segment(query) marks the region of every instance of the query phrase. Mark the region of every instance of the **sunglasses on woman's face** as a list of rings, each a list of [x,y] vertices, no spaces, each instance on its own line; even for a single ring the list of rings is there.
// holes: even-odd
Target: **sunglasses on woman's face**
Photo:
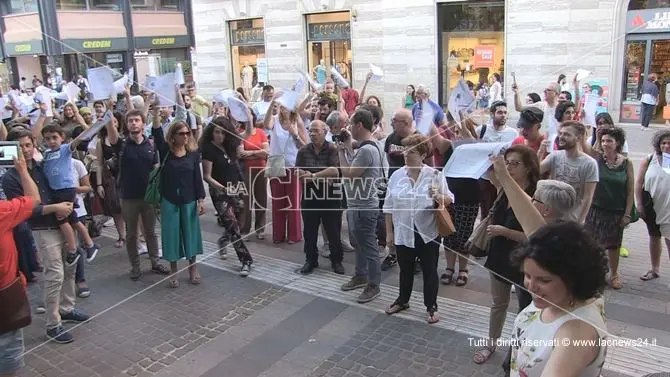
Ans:
[[[182,136],[189,136],[192,134],[189,132],[177,132],[177,135]]]

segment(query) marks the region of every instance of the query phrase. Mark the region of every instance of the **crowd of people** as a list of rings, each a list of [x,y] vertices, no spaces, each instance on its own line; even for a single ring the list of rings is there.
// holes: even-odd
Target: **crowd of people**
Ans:
[[[416,124],[431,96],[425,85],[410,85],[387,126],[379,97],[365,96],[370,74],[360,92],[350,87],[340,88],[330,79],[320,88],[313,88],[291,108],[281,99],[285,91],[264,84],[260,101],[250,104],[239,91],[234,100],[244,103],[244,116],[235,115],[229,103],[209,101],[197,94],[194,84],[175,87],[177,105],[165,108],[150,91],[134,95],[127,88],[121,100],[94,101],[92,109],[68,102],[51,118],[45,104],[36,105],[40,115],[33,120],[19,117],[17,111],[0,126],[0,139],[18,143],[21,153],[13,168],[2,170],[2,243],[1,288],[15,284],[17,275],[32,283],[43,272],[44,302],[38,305],[46,317],[46,337],[60,344],[75,340],[62,322],[86,322],[90,317],[75,307],[76,297],[88,297],[91,293],[84,276],[85,262],[91,263],[101,251],[86,223],[91,213],[101,213],[113,219],[118,235],[114,247],[126,248],[132,281],[142,278],[141,253],[148,252],[151,273],[166,275],[170,289],[180,287],[178,261],[187,260],[188,284],[202,283],[196,258],[204,253],[200,219],[205,213],[205,198],[209,192],[222,233],[218,241],[220,258],[226,258],[231,247],[237,255],[241,277],[252,273],[254,262],[248,238],[264,239],[268,204],[274,245],[303,243],[305,263],[296,273],[311,274],[319,267],[319,254],[328,258],[333,272],[344,276],[343,252],[355,252],[355,269],[342,291],[360,290],[357,301],[364,304],[379,297],[383,271],[398,267],[400,280],[397,299],[385,311],[390,315],[408,309],[415,274],[422,273],[427,323],[439,322],[437,299],[439,285],[467,286],[470,243],[476,234],[486,238],[486,267],[490,273],[491,306],[487,347],[476,350],[472,361],[484,364],[497,349],[512,291],[517,294],[519,311],[513,334],[517,342],[509,349],[503,369],[511,376],[598,376],[604,363],[605,347],[556,346],[527,347],[523,339],[603,339],[607,337],[602,294],[606,286],[621,289],[618,267],[624,229],[639,217],[646,221],[650,237],[651,269],[641,277],[644,281],[659,278],[662,237],[670,251],[670,175],[666,172],[662,153],[670,153],[670,131],[660,131],[653,137],[653,151],[635,176],[627,151],[625,134],[606,112],[596,116],[596,125],[583,125],[583,105],[577,92],[574,103],[555,81],[546,86],[543,99],[531,92],[524,100],[515,82],[512,88],[519,117],[516,127],[508,125],[508,106],[503,100],[500,77],[493,77],[490,95],[475,97],[490,119],[481,125],[459,113],[460,123],[450,113],[436,112],[428,131],[420,132]],[[491,156],[491,168],[480,178],[452,178],[444,168],[460,147],[472,143],[509,143],[503,154]],[[21,326],[0,334],[0,375],[12,375],[21,367]],[[455,227],[449,235],[440,236],[436,214],[439,207],[446,207]],[[437,270],[442,246],[447,267],[441,275]],[[86,129],[103,126],[92,138]],[[556,130],[556,139],[550,140],[548,130]],[[160,237],[154,230],[160,219]],[[348,234],[342,235],[346,219]]]

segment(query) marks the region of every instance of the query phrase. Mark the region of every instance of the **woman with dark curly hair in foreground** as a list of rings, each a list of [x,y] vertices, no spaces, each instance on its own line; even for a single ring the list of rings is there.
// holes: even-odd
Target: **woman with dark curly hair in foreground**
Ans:
[[[537,199],[529,197],[508,173],[502,155],[493,158],[495,176],[508,198],[510,204],[528,239],[512,256],[512,260],[524,273],[524,287],[533,297],[531,304],[519,313],[515,321],[510,376],[537,377],[597,377],[601,373],[607,349],[605,341],[607,335],[604,313],[604,302],[601,296],[606,284],[607,262],[605,251],[580,224],[573,222],[556,221],[548,224],[536,203]]]

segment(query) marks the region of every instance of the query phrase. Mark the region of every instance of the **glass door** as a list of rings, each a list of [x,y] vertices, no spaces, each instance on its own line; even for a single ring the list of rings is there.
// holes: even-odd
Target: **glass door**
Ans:
[[[647,40],[640,41],[627,41],[624,62],[623,98],[621,109],[621,121],[635,122],[640,120],[640,113],[641,107],[639,99],[640,99],[646,64],[646,60]]]
[[[668,99],[666,96],[666,85],[670,85],[670,39],[662,39],[660,40],[653,40],[651,44],[651,55],[649,73],[655,73],[658,77],[657,85],[659,86],[659,98],[655,113],[652,118],[652,122],[663,122],[663,107],[668,105]]]

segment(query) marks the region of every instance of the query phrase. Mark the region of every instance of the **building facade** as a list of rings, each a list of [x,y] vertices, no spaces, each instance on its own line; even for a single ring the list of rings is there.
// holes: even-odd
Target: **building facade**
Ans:
[[[636,121],[635,112],[639,115],[638,89],[626,84],[636,73],[638,81],[653,70],[665,70],[664,51],[670,49],[670,28],[663,8],[670,8],[670,0],[585,0],[579,1],[489,0],[483,1],[394,0],[193,0],[193,7],[198,83],[202,94],[212,95],[223,88],[252,86],[265,81],[279,87],[291,87],[298,78],[297,70],[308,72],[317,80],[322,79],[323,69],[335,68],[360,89],[372,63],[385,71],[383,80],[370,82],[367,94],[379,96],[387,116],[400,106],[408,84],[423,84],[430,88],[433,98],[446,105],[450,91],[461,76],[476,84],[496,73],[502,78],[505,98],[512,100],[511,84],[514,76],[523,93],[541,93],[549,82],[556,82],[560,73],[568,76],[568,84],[579,68],[591,72],[578,89],[587,83],[602,96],[601,111],[607,109],[617,121]],[[644,58],[631,73],[631,53]],[[645,28],[649,21],[657,26]]]
[[[190,55],[193,43],[191,8],[190,0],[0,0],[2,48],[3,57],[6,64],[10,83],[17,85],[21,77],[25,77],[29,88],[34,76],[57,87],[62,80],[75,80],[78,74],[85,76],[88,69],[104,65],[110,66],[119,76],[134,66],[137,78],[174,71],[176,64],[182,64],[186,76],[191,77]]]

